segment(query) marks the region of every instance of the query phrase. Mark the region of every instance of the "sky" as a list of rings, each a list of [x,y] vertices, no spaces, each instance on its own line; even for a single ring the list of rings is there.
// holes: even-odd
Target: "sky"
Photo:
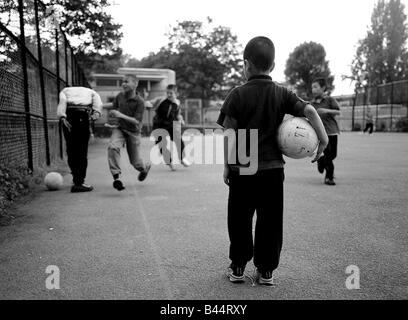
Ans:
[[[190,20],[206,21],[206,17],[212,17],[214,26],[221,25],[230,28],[232,33],[237,35],[239,43],[244,47],[249,40],[256,36],[267,36],[274,42],[276,50],[275,62],[276,66],[271,75],[273,80],[281,82],[285,81],[284,69],[289,55],[299,44],[312,41],[322,44],[326,51],[326,58],[329,62],[329,67],[335,78],[333,95],[353,94],[354,85],[348,80],[342,80],[342,75],[351,75],[351,65],[359,40],[364,38],[368,30],[372,12],[378,0],[233,0],[150,0],[141,1],[129,0],[111,0],[112,5],[106,10],[114,17],[114,22],[122,24],[123,39],[121,46],[126,53],[140,60],[151,52],[156,52],[163,46],[167,44],[166,32],[170,31],[170,25],[175,25],[177,21]],[[407,9],[408,0],[402,0]]]

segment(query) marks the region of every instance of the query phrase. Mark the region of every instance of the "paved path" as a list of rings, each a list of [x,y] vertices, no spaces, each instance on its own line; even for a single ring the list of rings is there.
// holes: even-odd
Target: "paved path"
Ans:
[[[65,176],[65,189],[55,192],[43,191],[29,203],[17,206],[14,212],[19,218],[10,226],[0,228],[0,299],[223,299],[408,299],[407,257],[408,245],[407,193],[408,189],[408,134],[376,134],[370,137],[354,133],[345,133],[340,136],[339,156],[335,163],[338,186],[329,187],[322,184],[322,177],[308,160],[288,160],[286,168],[284,230],[284,244],[280,266],[276,272],[277,286],[272,288],[253,286],[249,283],[238,285],[229,283],[225,276],[228,259],[228,238],[226,224],[226,210],[227,188],[222,182],[222,165],[194,165],[189,168],[178,167],[177,172],[170,172],[165,165],[155,165],[144,183],[137,182],[137,172],[127,164],[127,157],[123,157],[125,191],[118,192],[112,188],[106,157],[106,141],[100,141],[90,149],[88,177],[87,181],[95,186],[95,192],[84,194],[70,194],[69,189],[71,176]],[[58,266],[61,276],[59,290],[46,290],[46,268],[49,264]],[[348,265],[357,265],[360,270],[360,290],[348,290],[345,285]],[[143,145],[144,155],[148,155],[152,142],[145,138]],[[250,273],[253,268],[251,263],[247,269]]]

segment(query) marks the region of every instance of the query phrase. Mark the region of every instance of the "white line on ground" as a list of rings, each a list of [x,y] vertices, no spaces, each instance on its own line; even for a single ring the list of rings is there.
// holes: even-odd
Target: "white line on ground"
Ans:
[[[163,263],[161,258],[158,252],[158,248],[153,238],[151,230],[150,225],[146,217],[145,210],[142,201],[141,197],[139,195],[135,185],[140,182],[137,179],[138,172],[130,165],[126,165],[126,171],[127,176],[131,177],[137,181],[137,182],[128,187],[135,196],[136,200],[135,201],[142,218],[144,227],[147,237],[150,246],[152,250],[156,266],[160,278],[165,290],[165,295],[167,300],[174,300],[173,295],[171,287],[170,281],[163,267]]]

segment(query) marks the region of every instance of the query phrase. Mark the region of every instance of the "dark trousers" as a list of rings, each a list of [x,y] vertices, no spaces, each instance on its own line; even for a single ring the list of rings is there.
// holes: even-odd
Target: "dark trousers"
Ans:
[[[363,132],[365,133],[365,132],[369,130],[369,134],[372,134],[373,130],[373,123],[367,123],[365,128]]]
[[[181,137],[181,131],[180,133],[180,137],[175,137],[178,138],[174,140],[174,136],[173,129],[171,128],[162,128],[167,131],[170,138],[170,142],[174,141],[176,145],[178,155],[180,160],[182,160],[184,156],[184,153],[185,145]],[[172,162],[171,154],[171,150],[167,149],[166,145],[161,145],[160,149],[159,147],[160,152],[163,156],[165,163],[168,164]],[[160,135],[160,136],[156,137],[155,145],[161,143],[164,137]]]
[[[254,257],[254,265],[261,271],[272,271],[278,267],[282,245],[283,237],[283,193],[284,169],[271,169],[269,170],[258,171],[255,175],[239,175],[239,172],[231,172],[229,179],[230,183],[229,188],[228,211],[228,229],[230,241],[229,257],[233,263],[243,266]],[[252,225],[253,218],[255,210],[257,214],[256,219],[255,234],[253,239]]]
[[[81,185],[85,180],[88,162],[87,158],[89,138],[90,138],[90,126],[88,113],[84,111],[77,111],[67,110],[67,119],[71,126],[70,132],[64,125],[63,127],[63,131],[66,143],[66,150],[68,159],[68,163],[73,177],[73,183],[76,185]]]
[[[329,142],[325,150],[324,151],[324,155],[319,159],[319,163],[323,163],[323,167],[325,168],[326,172],[326,178],[331,179],[333,179],[334,175],[334,169],[335,169],[333,161],[337,156],[337,152],[338,136],[336,135],[329,135],[328,138],[329,138]]]

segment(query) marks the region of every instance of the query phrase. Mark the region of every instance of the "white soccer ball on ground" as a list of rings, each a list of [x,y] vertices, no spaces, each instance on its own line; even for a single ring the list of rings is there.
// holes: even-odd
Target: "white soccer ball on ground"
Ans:
[[[48,190],[52,191],[57,190],[59,190],[63,185],[63,178],[61,174],[57,172],[51,172],[47,174],[44,179],[44,183]]]

